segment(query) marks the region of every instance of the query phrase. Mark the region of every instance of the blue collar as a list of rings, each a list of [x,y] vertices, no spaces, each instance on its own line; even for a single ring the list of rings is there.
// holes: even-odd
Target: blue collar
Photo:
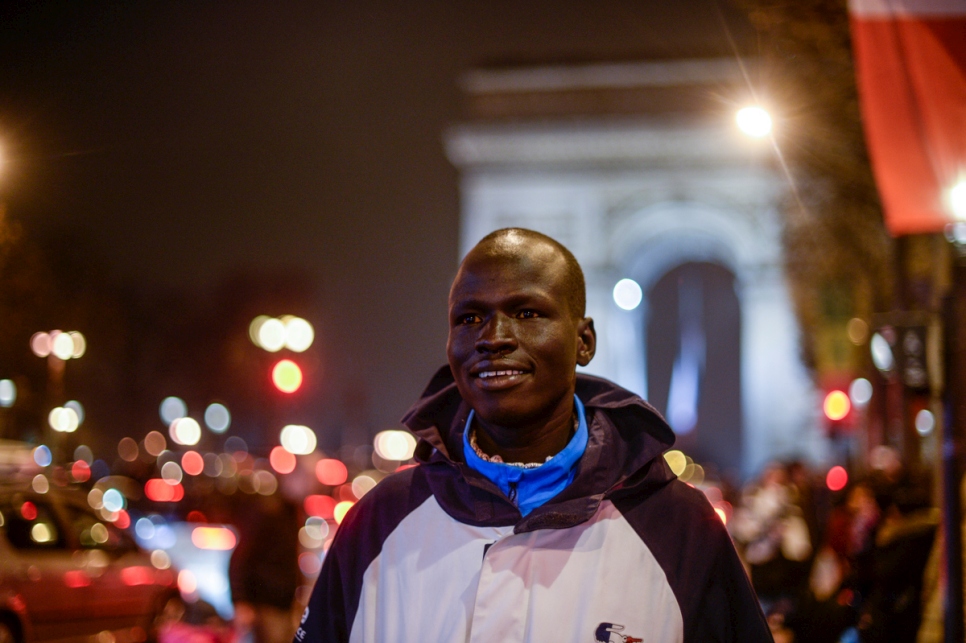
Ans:
[[[572,482],[577,470],[577,464],[584,452],[588,442],[588,431],[583,404],[575,394],[574,401],[578,419],[578,425],[574,436],[562,450],[542,465],[532,468],[524,468],[480,459],[469,442],[469,434],[475,412],[471,410],[467,418],[463,434],[464,457],[466,464],[496,484],[507,497],[517,505],[522,515],[526,515],[558,494]]]

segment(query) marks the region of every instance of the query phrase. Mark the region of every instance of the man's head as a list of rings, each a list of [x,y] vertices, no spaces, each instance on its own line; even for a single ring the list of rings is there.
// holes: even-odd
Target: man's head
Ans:
[[[587,365],[594,355],[596,340],[592,319],[584,317],[585,289],[582,271],[571,253],[552,238],[529,230],[512,228],[497,231],[484,238],[464,258],[450,291],[447,357],[461,394],[484,423],[510,428],[535,427],[572,408],[577,365]]]

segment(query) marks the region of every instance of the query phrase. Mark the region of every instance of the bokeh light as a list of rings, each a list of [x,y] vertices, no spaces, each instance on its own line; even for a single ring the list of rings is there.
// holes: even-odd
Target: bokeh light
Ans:
[[[663,455],[671,471],[677,476],[681,476],[687,465],[687,458],[680,450],[669,450]]]
[[[164,424],[169,426],[177,420],[187,415],[187,407],[184,401],[180,398],[176,396],[168,396],[161,403],[159,410],[160,417]]]
[[[183,417],[174,421],[169,428],[169,433],[173,441],[178,444],[190,446],[195,445],[199,442],[201,435],[201,428],[197,421],[189,417]]]
[[[42,444],[34,448],[32,452],[34,462],[41,467],[46,467],[50,465],[52,461],[52,454],[48,446]]]
[[[184,472],[190,475],[195,476],[199,475],[203,472],[205,463],[203,456],[196,451],[190,450],[183,454],[181,461],[181,466]]]
[[[915,415],[915,426],[918,433],[923,436],[930,434],[935,429],[935,416],[929,409],[922,409]]]
[[[214,432],[219,434],[223,433],[229,428],[231,421],[231,416],[226,406],[220,403],[211,403],[206,409],[204,415],[205,424]]]
[[[157,431],[151,431],[144,437],[144,444],[145,450],[149,455],[157,457],[159,455],[167,448],[167,442],[163,435]]]
[[[84,461],[87,465],[91,465],[93,463],[94,459],[92,450],[86,445],[82,444],[75,448],[73,455],[73,459]]]
[[[823,405],[824,412],[827,418],[833,421],[838,421],[843,419],[847,416],[851,409],[851,403],[848,395],[839,390],[832,390],[826,396]]]
[[[859,318],[851,318],[846,327],[847,333],[851,342],[856,345],[861,345],[868,339],[868,324],[863,320]]]
[[[330,496],[315,494],[306,497],[303,504],[307,515],[317,517],[324,519],[333,519],[336,505],[336,500]]]
[[[154,523],[148,517],[140,517],[135,524],[135,532],[138,538],[145,540],[150,540],[154,538],[156,531]]]
[[[300,570],[306,577],[311,578],[317,575],[321,569],[321,560],[317,554],[310,552],[303,552],[299,555],[298,562]]]
[[[848,472],[841,466],[836,465],[829,469],[826,478],[826,486],[832,491],[838,491],[844,488],[848,482]]]
[[[361,474],[354,478],[351,485],[352,491],[356,498],[362,499],[361,498],[376,486],[377,482],[373,477],[365,474]]]
[[[200,549],[222,551],[228,551],[234,549],[237,539],[233,531],[225,527],[220,527],[200,526],[193,529],[191,535],[191,539],[193,544]]]
[[[204,456],[204,472],[206,476],[213,477],[218,477],[222,473],[224,465],[217,454],[208,452]]]
[[[629,311],[637,308],[643,300],[643,292],[641,287],[634,279],[624,278],[617,282],[613,290],[613,298],[615,302],[621,309]]]
[[[73,349],[70,358],[77,359],[81,357],[85,354],[87,345],[85,337],[79,332],[76,331],[72,331],[68,334],[71,340]]]
[[[70,334],[55,330],[50,333],[50,350],[53,355],[59,359],[64,360],[68,360],[73,356],[75,348],[73,340]]]
[[[85,414],[83,406],[78,401],[74,400],[70,400],[64,404],[64,408],[68,408],[74,411],[78,419],[78,424],[82,424],[85,418]]]
[[[955,217],[962,220],[966,220],[966,179],[960,179],[949,191],[949,200],[951,209]]]
[[[165,570],[171,568],[171,561],[169,555],[163,549],[156,549],[151,552],[150,557],[151,562],[154,567],[160,570]]]
[[[287,425],[281,430],[280,441],[282,446],[290,453],[297,455],[306,455],[313,452],[317,445],[317,439],[315,433],[309,427],[301,425]]]
[[[766,136],[772,131],[773,122],[771,117],[766,110],[758,106],[749,106],[741,109],[736,113],[736,121],[740,130],[747,135],[752,137],[759,138]]]
[[[397,430],[388,430],[377,433],[373,442],[375,451],[380,457],[386,460],[399,461],[407,460],[413,457],[414,450],[416,446],[416,440],[414,436],[407,431]]]
[[[150,500],[157,502],[177,502],[184,498],[184,492],[183,487],[179,484],[168,484],[165,480],[158,478],[151,478],[145,484],[145,496]]]
[[[127,529],[130,525],[131,520],[128,511],[121,509],[123,510],[118,511],[116,516],[113,522],[115,526],[121,529]]]
[[[119,490],[114,488],[110,488],[105,491],[104,492],[102,500],[103,504],[103,508],[111,512],[117,512],[125,508],[126,504],[126,500]]]
[[[139,454],[139,450],[136,441],[129,437],[124,437],[119,441],[117,451],[121,459],[127,462],[134,462],[137,458]]]
[[[318,461],[315,468],[316,477],[322,485],[337,486],[345,483],[348,476],[347,466],[338,459],[325,458]]]
[[[191,596],[197,591],[197,581],[194,573],[189,570],[181,570],[178,574],[177,581],[177,585],[181,593],[186,596]]]
[[[341,524],[346,514],[355,503],[352,501],[343,501],[338,503],[337,503],[333,511],[333,518],[337,524]]]
[[[889,343],[881,333],[873,333],[870,343],[870,349],[873,362],[880,371],[887,372],[893,368],[894,359],[891,347]]]
[[[862,408],[868,404],[871,399],[873,392],[872,384],[866,378],[857,378],[850,383],[849,390],[849,397],[854,405],[858,408]]]
[[[17,388],[14,382],[9,379],[2,379],[0,382],[0,407],[5,408],[9,408],[15,403],[17,396]]]
[[[262,325],[272,317],[265,315],[259,315],[252,320],[249,325],[249,337],[253,344],[260,347],[259,333]]]
[[[285,326],[281,320],[272,318],[263,321],[257,333],[258,341],[258,345],[265,350],[271,352],[278,352],[285,344]]]
[[[70,470],[72,479],[77,482],[85,482],[89,480],[91,476],[91,468],[84,460],[76,460],[71,466]]]
[[[74,432],[78,427],[79,423],[77,415],[73,409],[61,407],[55,407],[48,415],[48,421],[51,428],[57,432],[68,433]]]
[[[42,474],[38,474],[32,479],[31,486],[33,491],[39,494],[44,494],[48,492],[50,487],[47,477]]]
[[[88,493],[87,500],[90,507],[96,510],[103,508],[103,491],[95,487]]]
[[[277,389],[284,393],[290,394],[296,392],[301,387],[303,380],[303,375],[299,366],[291,360],[283,359],[278,362],[272,369],[272,380]]]
[[[257,470],[252,476],[252,485],[256,493],[267,496],[274,494],[278,486],[277,478],[270,472],[266,470]]]
[[[180,466],[175,462],[166,462],[161,468],[161,477],[168,485],[175,485],[180,483],[183,478],[183,472]]]
[[[295,468],[297,463],[296,456],[281,446],[275,446],[270,453],[269,460],[272,467],[275,471],[281,474],[286,474],[291,473]]]
[[[33,353],[37,356],[42,358],[50,355],[51,349],[51,343],[49,334],[45,332],[38,332],[33,335],[30,340],[30,346]]]
[[[286,316],[282,318],[285,329],[285,347],[294,352],[303,352],[310,347],[314,340],[314,330],[311,324],[305,320],[301,318],[293,316]]]

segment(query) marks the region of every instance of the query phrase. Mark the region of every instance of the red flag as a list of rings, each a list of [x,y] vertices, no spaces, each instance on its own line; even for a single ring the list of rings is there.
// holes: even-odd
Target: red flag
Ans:
[[[966,126],[966,0],[850,0],[849,6],[858,85],[867,144],[889,231],[894,235],[942,231],[947,223],[966,216],[966,204],[958,207],[957,195],[966,200]]]

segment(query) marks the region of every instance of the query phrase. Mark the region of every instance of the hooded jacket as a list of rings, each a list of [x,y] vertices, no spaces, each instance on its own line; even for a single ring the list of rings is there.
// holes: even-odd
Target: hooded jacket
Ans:
[[[385,478],[347,513],[330,548],[295,639],[296,643],[327,641],[537,642],[644,641],[653,642],[772,641],[768,627],[726,530],[703,493],[676,479],[661,455],[674,441],[673,432],[659,414],[639,397],[603,379],[578,374],[576,393],[584,405],[590,438],[571,485],[524,517],[496,485],[464,463],[462,433],[470,407],[461,399],[448,366],[440,369],[402,422],[419,437],[415,457],[420,465]]]

